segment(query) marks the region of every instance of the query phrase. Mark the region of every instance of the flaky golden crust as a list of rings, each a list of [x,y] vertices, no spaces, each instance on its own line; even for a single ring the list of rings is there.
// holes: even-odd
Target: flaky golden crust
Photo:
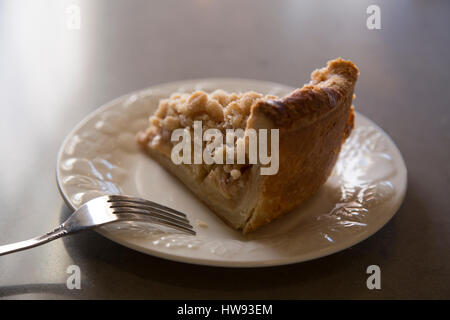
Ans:
[[[354,115],[352,106],[353,92],[359,71],[352,62],[337,59],[328,63],[327,68],[321,69],[312,73],[312,81],[308,84],[280,100],[261,101],[253,106],[249,123],[273,123],[273,128],[280,129],[280,143],[279,154],[280,160],[278,174],[270,176],[262,176],[258,201],[253,213],[244,228],[244,233],[252,231],[298,206],[315,193],[325,183],[335,164],[342,144],[350,133],[353,126]]]
[[[310,124],[325,116],[334,109],[345,99],[353,96],[353,91],[359,72],[356,66],[351,62],[339,58],[329,62],[326,68],[320,69],[313,72],[311,76],[311,82],[303,87],[294,91],[287,96],[279,100],[270,100],[260,101],[252,107],[252,112],[260,112],[272,120],[276,127],[287,129],[296,128]]]

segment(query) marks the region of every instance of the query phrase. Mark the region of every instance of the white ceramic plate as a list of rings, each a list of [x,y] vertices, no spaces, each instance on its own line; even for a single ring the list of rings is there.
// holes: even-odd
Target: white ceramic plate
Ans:
[[[139,150],[135,142],[136,133],[147,126],[148,117],[154,112],[160,99],[167,97],[173,92],[212,91],[218,88],[228,91],[241,92],[250,90],[282,96],[294,89],[274,83],[237,79],[203,79],[165,84],[118,98],[95,111],[80,123],[66,138],[59,152],[57,162],[57,179],[60,190],[67,204],[74,210],[90,199],[105,194],[126,194],[139,196],[174,208],[187,214],[197,233],[196,237],[149,228],[144,229],[126,225],[111,225],[97,229],[103,236],[130,248],[152,255],[176,261],[198,264],[231,267],[255,267],[296,263],[328,255],[350,247],[372,235],[391,219],[401,204],[406,190],[406,167],[399,151],[387,134],[365,117],[357,113],[355,129],[343,147],[338,161],[331,177],[315,196],[293,212],[247,236],[229,228],[179,182],[150,158]],[[198,226],[199,220],[207,224],[207,228]]]

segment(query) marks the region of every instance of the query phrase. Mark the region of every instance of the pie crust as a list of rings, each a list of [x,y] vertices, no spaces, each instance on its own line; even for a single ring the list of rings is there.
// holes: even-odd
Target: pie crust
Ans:
[[[356,66],[351,62],[339,58],[328,62],[327,67],[314,71],[311,76],[311,81],[303,87],[280,99],[274,96],[266,96],[253,92],[239,93],[228,93],[218,90],[210,94],[200,91],[191,94],[175,93],[168,99],[161,100],[158,109],[151,118],[148,129],[138,134],[137,140],[141,147],[155,160],[184,183],[192,192],[229,225],[246,233],[253,231],[298,206],[313,195],[326,181],[334,166],[343,143],[353,129],[354,117],[352,104],[354,88],[359,72]],[[260,164],[175,164],[171,158],[171,152],[175,142],[171,142],[171,133],[176,129],[193,130],[193,122],[201,119],[204,130],[213,128],[224,132],[228,129],[242,129],[246,131],[250,129],[279,129],[279,171],[273,175],[261,175]],[[236,145],[248,141],[236,139]]]

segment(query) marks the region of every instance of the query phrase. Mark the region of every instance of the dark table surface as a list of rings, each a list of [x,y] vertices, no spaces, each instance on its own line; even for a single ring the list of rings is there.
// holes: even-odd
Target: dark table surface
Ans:
[[[133,251],[112,242],[93,232],[80,234],[30,250],[0,258],[0,298],[240,298],[450,298],[450,152],[449,1],[283,1],[202,0],[182,1],[0,1],[0,243],[18,241],[49,231],[68,213],[55,184],[55,164],[57,151],[66,134],[90,112],[109,100],[134,90],[169,81],[205,77],[236,77],[272,81],[294,86],[300,86],[309,79],[310,72],[330,59],[340,56],[353,60],[362,71],[356,90],[356,109],[375,121],[391,136],[403,154],[408,170],[408,189],[404,203],[394,218],[374,236],[347,250],[322,259],[288,266],[257,269],[233,269],[206,267],[166,261]],[[368,290],[366,268],[373,263],[381,267],[382,290]],[[366,28],[367,6],[377,3],[381,10],[381,31]],[[74,263],[81,268],[81,290],[68,290],[66,268]],[[68,29],[66,9],[74,3],[80,8],[80,29]]]

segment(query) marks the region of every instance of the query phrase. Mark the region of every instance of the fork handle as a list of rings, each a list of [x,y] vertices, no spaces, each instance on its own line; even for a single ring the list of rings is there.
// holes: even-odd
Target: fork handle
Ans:
[[[52,231],[47,233],[44,235],[27,240],[14,243],[0,246],[0,256],[15,252],[20,251],[38,246],[54,240],[62,237],[68,234],[68,230],[62,225]]]

